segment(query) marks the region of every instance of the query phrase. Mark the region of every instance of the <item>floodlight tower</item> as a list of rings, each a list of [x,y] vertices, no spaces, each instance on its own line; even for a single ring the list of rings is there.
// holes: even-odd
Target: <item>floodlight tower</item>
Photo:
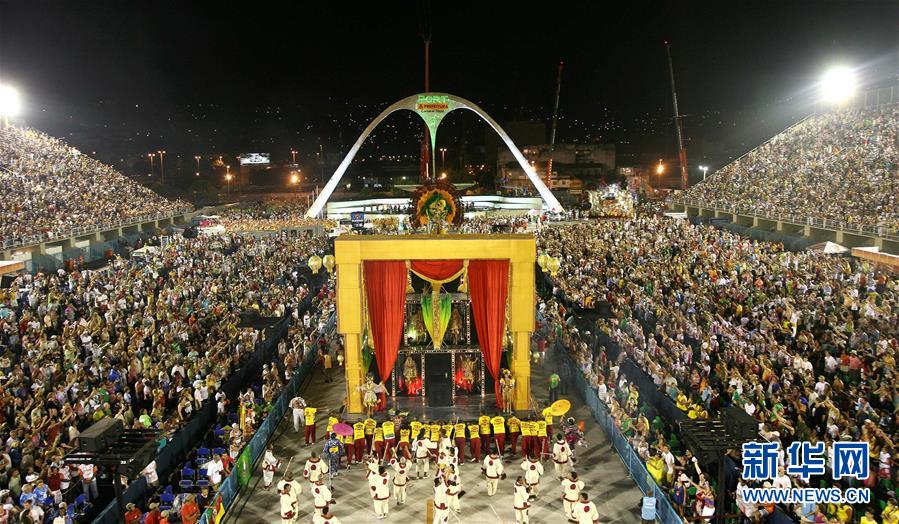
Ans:
[[[688,186],[688,177],[687,154],[683,134],[683,116],[679,114],[678,107],[673,67],[670,50],[670,45],[667,41],[665,42],[673,104],[674,120],[676,128],[678,145],[678,156],[680,165],[681,181],[681,189],[686,190]]]

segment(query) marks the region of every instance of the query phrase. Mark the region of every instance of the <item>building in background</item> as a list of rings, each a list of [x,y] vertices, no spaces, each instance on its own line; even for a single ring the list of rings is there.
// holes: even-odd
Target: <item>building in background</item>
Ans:
[[[576,194],[586,186],[601,184],[606,176],[615,174],[615,144],[557,144],[553,153],[553,172],[552,189],[570,191]],[[525,190],[532,185],[523,171],[507,148],[500,146],[497,150],[496,174],[500,186],[515,190]],[[549,144],[534,145],[522,146],[521,151],[542,179],[546,182],[546,166],[549,159]]]

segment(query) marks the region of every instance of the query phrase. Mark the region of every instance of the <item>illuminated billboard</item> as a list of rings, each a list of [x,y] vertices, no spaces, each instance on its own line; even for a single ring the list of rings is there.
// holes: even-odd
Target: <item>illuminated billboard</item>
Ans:
[[[270,153],[244,153],[239,156],[240,165],[249,165],[251,166],[266,165],[270,164]]]

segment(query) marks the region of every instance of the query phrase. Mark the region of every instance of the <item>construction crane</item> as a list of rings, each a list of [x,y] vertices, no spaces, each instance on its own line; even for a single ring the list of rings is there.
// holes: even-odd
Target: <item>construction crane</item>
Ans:
[[[681,189],[686,190],[688,186],[688,176],[687,153],[685,145],[683,129],[683,116],[679,114],[673,67],[670,50],[670,45],[666,40],[665,45],[667,57],[672,96],[674,117],[678,146],[678,155],[680,167],[681,181]]]
[[[555,96],[554,107],[551,128],[549,155],[547,163],[546,180],[546,184],[549,189],[552,189],[553,185],[552,175],[553,171],[553,156],[555,141],[557,125],[561,83],[561,76],[564,62],[560,61],[558,66],[557,85]]]

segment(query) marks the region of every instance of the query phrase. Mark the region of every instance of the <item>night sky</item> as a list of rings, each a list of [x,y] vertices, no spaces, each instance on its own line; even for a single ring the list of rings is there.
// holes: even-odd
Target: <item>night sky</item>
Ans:
[[[62,2],[1,0],[0,5],[0,81],[18,86],[25,98],[25,121],[110,161],[160,148],[183,154],[269,150],[275,159],[285,159],[291,146],[308,155],[320,145],[329,152],[345,151],[370,119],[390,102],[423,89],[421,29],[423,2],[257,2],[236,4],[171,2]],[[558,60],[564,60],[560,130],[560,140],[615,142],[637,155],[674,154],[674,137],[664,41],[671,41],[681,113],[685,114],[692,158],[730,156],[809,111],[812,85],[830,64],[863,66],[866,85],[896,84],[899,57],[899,1],[855,1],[575,2],[433,2],[429,7],[432,37],[432,90],[449,91],[480,103],[499,120],[550,118]],[[398,117],[371,147],[413,154],[416,127],[408,117]]]

